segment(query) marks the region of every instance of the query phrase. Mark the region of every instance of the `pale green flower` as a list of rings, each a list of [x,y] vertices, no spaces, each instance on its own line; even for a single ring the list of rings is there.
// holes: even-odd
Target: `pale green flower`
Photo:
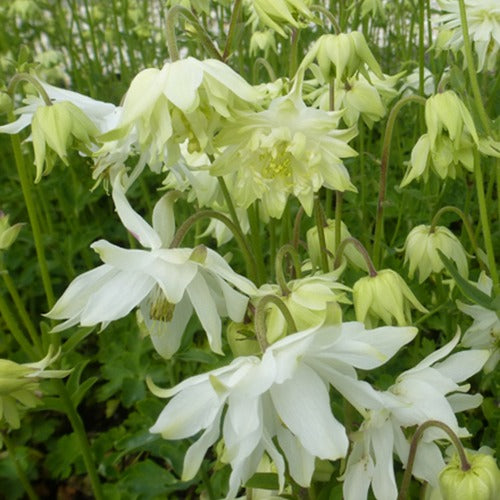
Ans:
[[[223,129],[217,139],[218,145],[224,149],[214,162],[211,173],[218,176],[225,176],[235,204],[246,209],[256,200],[260,200],[265,214],[278,219],[282,214],[290,194],[296,196],[309,216],[312,211],[314,195],[321,187],[343,191],[356,191],[341,158],[356,156],[356,152],[346,143],[356,135],[355,128],[341,130],[337,129],[341,113],[323,111],[307,107],[297,94],[274,99],[267,110],[257,113],[241,113],[234,122]]]
[[[400,275],[391,269],[386,269],[377,272],[376,276],[366,276],[358,280],[353,287],[353,299],[356,315],[356,320],[364,322],[368,325],[376,325],[379,318],[386,324],[392,324],[393,318],[399,326],[411,324],[411,309],[414,308],[424,313],[428,311],[425,308],[418,300]]]
[[[289,289],[284,295],[277,284],[265,284],[260,287],[252,301],[256,305],[261,297],[268,295],[275,295],[279,297],[288,309],[299,331],[327,323],[341,323],[342,316],[339,304],[350,304],[346,294],[350,289],[337,281],[337,273],[328,273],[292,280],[286,284]],[[276,306],[270,302],[267,309],[266,322],[267,342],[272,343],[286,335],[288,326],[284,317]]]
[[[221,316],[228,316],[235,321],[242,321],[249,298],[231,287],[229,283],[248,294],[253,294],[256,288],[250,281],[234,272],[224,259],[212,250],[202,246],[195,248],[168,248],[174,234],[175,226],[171,195],[167,193],[157,203],[153,212],[153,227],[133,210],[125,196],[121,181],[121,176],[117,176],[113,188],[113,197],[118,215],[127,229],[136,237],[145,249],[123,249],[101,239],[91,245],[105,263],[77,277],[70,285],[47,315],[50,319],[66,320],[52,331],[60,331],[78,324],[85,326],[100,324],[103,328],[113,321],[123,317],[136,307],[141,308],[141,314],[154,346],[163,357],[169,358],[178,350],[186,326],[194,310],[207,334],[210,346],[214,352],[222,353],[221,328]]]
[[[471,468],[465,471],[461,467],[461,463],[459,457],[455,454],[448,465],[440,472],[439,479],[440,500],[497,500],[500,489],[500,471],[493,456],[478,453],[467,454],[467,459]]]
[[[500,3],[496,0],[465,0],[465,6],[469,35],[473,44],[478,60],[476,71],[480,72],[484,69],[489,71],[494,70],[497,63],[497,56],[500,45]],[[459,6],[457,0],[437,0],[443,12],[439,19],[441,29],[451,31],[451,35],[447,41],[446,46],[454,51],[463,50],[464,45]]]
[[[21,364],[5,359],[0,359],[0,422],[4,419],[11,428],[16,429],[20,427],[19,404],[23,408],[31,408],[40,403],[39,386],[39,378],[60,378],[69,374],[72,370],[45,370],[45,368],[53,362],[58,357],[59,353],[52,355],[52,351],[50,348],[47,356],[38,362]]]
[[[484,371],[488,373],[493,371],[500,360],[500,320],[499,313],[476,304],[471,305],[457,301],[457,305],[460,310],[473,318],[473,323],[465,332],[462,341],[462,345],[469,348],[482,349],[489,349],[490,356],[484,367]],[[492,280],[482,271],[476,286],[487,295],[492,296],[493,291]]]
[[[348,33],[341,33],[336,35],[330,34],[323,35],[318,38],[304,58],[301,66],[306,67],[316,59],[322,74],[325,81],[329,82],[332,77],[339,79],[352,77],[358,72],[369,78],[367,70],[368,68],[380,78],[384,78],[379,65],[369,48],[363,34],[357,31]]]
[[[283,37],[287,36],[285,29],[288,25],[299,29],[301,18],[305,20],[312,18],[312,14],[308,7],[312,4],[311,0],[246,0],[245,4],[250,13],[250,21],[255,25],[260,22],[275,31]]]
[[[419,284],[427,279],[431,273],[439,273],[443,271],[444,265],[438,254],[438,249],[442,252],[455,263],[460,274],[466,278],[468,275],[468,266],[466,253],[462,245],[456,236],[446,227],[435,226],[431,232],[431,226],[425,225],[419,225],[411,230],[406,239],[404,247],[405,251],[405,263],[409,261],[409,277],[412,278],[417,269],[419,276]]]
[[[9,216],[0,211],[0,251],[8,249],[12,245],[16,239],[21,229],[24,225],[24,223],[18,223],[11,226],[9,223]]]
[[[277,52],[276,42],[274,34],[270,29],[265,31],[254,31],[251,36],[250,43],[249,51],[251,56],[255,57],[259,51],[264,51],[264,58],[268,59],[269,52],[272,51],[276,54]]]
[[[211,145],[213,136],[218,129],[222,118],[228,118],[237,108],[248,107],[245,103],[258,101],[261,95],[228,66],[220,61],[212,59],[201,61],[189,56],[188,58],[165,64],[162,69],[152,68],[145,69],[135,76],[128,90],[123,103],[123,113],[116,129],[104,135],[101,140],[116,141],[119,148],[133,129],[137,135],[137,148],[148,163],[166,163],[173,166],[180,156],[179,145],[187,140],[189,152],[201,151],[212,152]]]
[[[319,243],[318,231],[317,226],[313,226],[306,232],[306,237],[308,252],[314,267],[319,268],[321,264],[321,251]],[[336,222],[333,218],[326,221],[327,225],[323,229],[325,238],[326,248],[329,253],[328,257],[329,269],[333,272],[333,262],[336,254],[335,239],[335,230]],[[359,268],[368,271],[366,262],[355,246],[348,244],[343,251],[343,256],[347,259],[349,263]],[[341,243],[345,239],[352,236],[343,220],[341,222],[340,239]]]
[[[369,370],[381,366],[416,335],[415,328],[385,327],[367,331],[361,323],[353,322],[302,331],[283,338],[268,348],[261,358],[254,356],[238,357],[229,365],[189,378],[172,388],[163,390],[150,384],[150,388],[157,396],[171,398],[149,431],[168,439],[180,439],[198,436],[185,455],[182,480],[190,480],[195,476],[209,447],[215,444],[222,433],[225,448],[222,460],[232,466],[227,499],[235,498],[239,489],[255,472],[264,454],[271,458],[278,474],[280,493],[285,485],[285,466],[296,483],[305,488],[310,485],[316,458],[334,460],[346,456],[349,444],[345,429],[332,414],[329,392],[330,384],[356,407],[381,403],[375,390],[366,382],[358,380],[355,368]]]

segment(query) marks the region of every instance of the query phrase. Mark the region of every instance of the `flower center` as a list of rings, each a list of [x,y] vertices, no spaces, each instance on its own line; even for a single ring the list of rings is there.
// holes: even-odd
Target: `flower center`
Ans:
[[[150,308],[149,312],[151,319],[165,322],[169,322],[172,320],[175,306],[175,304],[170,303],[159,286],[156,285],[151,294],[151,299]]]
[[[291,173],[291,164],[293,156],[290,152],[286,151],[286,145],[283,143],[273,150],[271,154],[261,154],[260,157],[264,164],[262,171],[262,176],[267,179],[274,179],[277,177],[288,177]]]

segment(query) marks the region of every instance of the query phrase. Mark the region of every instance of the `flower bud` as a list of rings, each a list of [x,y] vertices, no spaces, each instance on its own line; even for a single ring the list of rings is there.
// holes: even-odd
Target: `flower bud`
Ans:
[[[454,261],[460,274],[466,278],[468,275],[468,267],[466,253],[462,245],[456,236],[446,227],[436,226],[431,233],[431,226],[423,225],[419,225],[410,231],[406,239],[405,246],[405,263],[409,261],[409,277],[413,278],[415,270],[418,270],[420,284],[427,279],[431,273],[438,273],[442,271],[444,266],[437,251],[438,250]]]
[[[462,470],[460,460],[456,454],[451,461],[441,472],[439,476],[439,486],[441,495],[443,500],[496,500],[500,491],[500,471],[493,457],[485,454],[478,453],[467,456],[470,464],[470,469],[466,470]]]
[[[353,299],[355,310],[357,320],[365,323],[368,327],[375,326],[379,318],[387,325],[392,324],[393,317],[399,326],[402,326],[411,324],[411,309],[412,307],[424,313],[428,311],[425,308],[418,300],[400,275],[390,269],[386,269],[378,272],[376,276],[367,276],[360,279],[356,282],[353,288]]]
[[[261,353],[260,347],[256,339],[253,324],[236,323],[232,321],[228,324],[226,333],[228,342],[232,352],[235,357],[242,356],[257,355]]]
[[[311,260],[314,266],[318,268],[321,266],[321,251],[319,243],[318,230],[316,226],[312,226],[306,233],[307,246]],[[327,251],[331,254],[328,259],[329,265],[329,271],[333,270],[333,260],[336,254],[335,237],[335,229],[336,223],[334,219],[327,219],[327,225],[324,229],[325,242]],[[355,246],[349,244],[345,247],[343,255],[347,258],[348,262],[361,269],[368,271],[365,260]],[[341,220],[340,242],[351,236],[351,235],[346,225]]]
[[[18,223],[10,227],[8,220],[9,216],[0,211],[0,250],[4,250],[8,248],[13,244],[16,239],[18,235],[20,230],[24,224],[22,223]]]
[[[12,111],[13,107],[13,102],[11,97],[5,92],[0,92],[0,114],[5,113]]]

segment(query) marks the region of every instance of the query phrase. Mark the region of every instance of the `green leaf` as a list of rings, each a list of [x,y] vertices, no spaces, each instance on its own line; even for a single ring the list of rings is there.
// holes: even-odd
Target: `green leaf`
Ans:
[[[444,265],[453,278],[464,295],[476,304],[491,310],[496,310],[494,299],[483,292],[460,275],[457,268],[453,265],[452,260],[447,257],[438,249],[438,253]]]

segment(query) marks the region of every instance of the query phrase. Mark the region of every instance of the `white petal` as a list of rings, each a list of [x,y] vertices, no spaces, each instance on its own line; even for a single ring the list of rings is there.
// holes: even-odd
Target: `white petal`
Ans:
[[[393,440],[392,427],[390,422],[386,421],[383,426],[372,433],[372,444],[375,456],[375,466],[372,483],[372,489],[377,499],[391,500],[397,498],[398,492],[394,475],[393,460]]]
[[[122,175],[117,175],[113,184],[112,196],[115,204],[116,210],[123,224],[142,245],[147,248],[156,249],[162,247],[162,242],[160,237],[148,223],[138,214],[133,210],[126,197],[122,182]]]
[[[203,70],[197,64],[193,63],[194,58],[190,58],[181,60],[168,64],[166,78],[165,86],[163,91],[166,97],[176,106],[185,112],[190,112],[194,110],[199,100],[197,93],[198,89],[202,82],[203,78]]]
[[[173,239],[175,232],[175,219],[173,205],[177,194],[174,190],[164,195],[156,204],[153,211],[152,221],[154,230],[159,236],[164,248],[168,247]]]
[[[438,370],[443,376],[448,377],[455,382],[461,382],[467,379],[482,369],[490,354],[490,352],[486,350],[471,350],[467,351],[463,351],[452,355],[442,362],[434,364],[434,368]]]
[[[21,115],[18,119],[13,122],[0,126],[0,133],[16,134],[31,124],[33,116],[33,113],[27,114],[27,113]]]

